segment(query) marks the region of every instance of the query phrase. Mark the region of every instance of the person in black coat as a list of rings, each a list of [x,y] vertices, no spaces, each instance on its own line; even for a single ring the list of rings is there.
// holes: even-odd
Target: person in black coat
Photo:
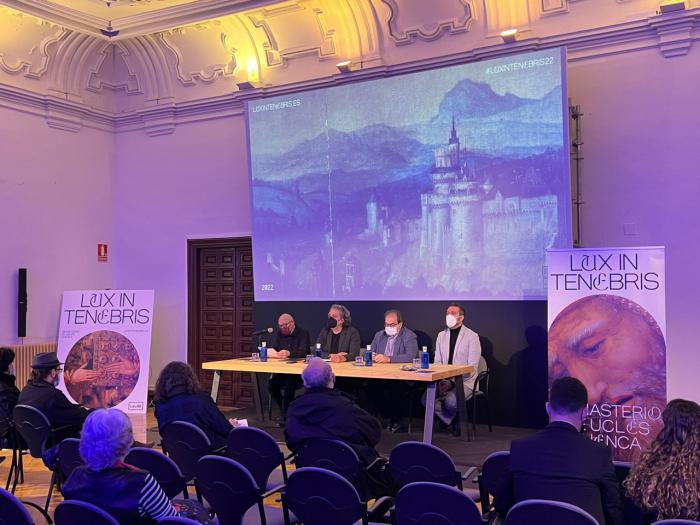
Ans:
[[[357,454],[361,462],[366,466],[379,456],[375,448],[381,437],[381,427],[379,421],[354,403],[351,398],[341,391],[334,389],[335,377],[329,364],[318,358],[312,358],[302,373],[302,379],[307,390],[303,395],[292,402],[287,413],[287,420],[284,432],[286,443],[289,449],[296,453],[305,442],[312,439],[332,439],[341,441],[349,445]]]
[[[349,310],[344,305],[334,304],[329,308],[327,323],[325,327],[321,329],[317,338],[316,343],[321,345],[324,357],[330,357],[331,361],[335,362],[352,361],[360,354],[361,340],[359,331],[351,325],[351,318]]]
[[[585,386],[578,379],[567,377],[553,381],[550,393],[550,400],[546,406],[550,421],[547,427],[533,436],[515,440],[511,443],[510,462],[495,498],[494,507],[503,518],[515,503],[529,499],[542,499],[560,501],[572,504],[588,512],[602,525],[624,525],[621,496],[609,448],[592,441],[580,432],[588,398]]]
[[[10,368],[15,358],[15,352],[10,348],[2,347],[0,350],[0,418],[5,419],[11,419],[13,410],[17,402],[20,392],[16,385],[16,379],[14,373]]]
[[[83,424],[88,414],[88,410],[76,404],[70,402],[63,392],[56,387],[59,383],[60,375],[62,368],[55,351],[37,354],[33,359],[31,378],[19,394],[18,404],[31,406],[42,412],[47,418],[54,429],[61,428],[53,433],[57,443],[68,437],[78,438]],[[89,380],[79,376],[75,381]],[[89,374],[93,371],[84,371]]]
[[[158,424],[159,431],[162,435],[165,426],[174,421],[183,421],[193,424],[201,429],[208,437],[215,449],[226,445],[228,434],[237,423],[235,419],[227,419],[220,411],[209,394],[199,389],[198,381],[192,369],[187,363],[174,361],[170,363],[163,369],[156,382],[154,399],[155,407],[155,414]]]

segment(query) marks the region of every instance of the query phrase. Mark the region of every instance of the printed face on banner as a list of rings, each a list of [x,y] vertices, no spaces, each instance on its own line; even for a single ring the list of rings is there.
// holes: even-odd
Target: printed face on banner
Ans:
[[[589,429],[592,438],[613,448],[613,458],[619,460],[634,460],[650,444],[662,426],[661,414],[666,402],[666,347],[663,328],[663,271],[653,271],[655,286],[612,287],[615,293],[597,293],[598,289],[588,289],[585,283],[594,281],[599,290],[603,283],[634,282],[631,278],[619,280],[619,269],[611,263],[603,267],[585,269],[572,264],[573,258],[556,258],[562,253],[551,252],[550,257],[550,326],[548,338],[549,370],[549,383],[560,377],[575,377],[583,382],[588,391]],[[658,260],[648,259],[643,253],[630,256],[639,270],[657,269]],[[622,259],[605,256],[609,261]],[[657,312],[657,319],[649,310]]]

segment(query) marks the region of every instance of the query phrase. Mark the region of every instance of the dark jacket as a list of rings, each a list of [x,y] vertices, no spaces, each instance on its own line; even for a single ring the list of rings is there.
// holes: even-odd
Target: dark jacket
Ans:
[[[287,336],[282,335],[279,330],[274,334],[270,342],[268,345],[278,351],[286,349],[290,352],[290,358],[304,358],[310,351],[310,339],[309,332],[301,327],[296,325],[293,333]]]
[[[417,337],[415,333],[404,326],[396,336],[393,349],[393,355],[389,357],[391,362],[404,363],[410,363],[414,358],[418,357],[418,350]],[[371,346],[372,350],[378,354],[385,354],[389,339],[385,331],[381,330],[375,334]]]
[[[381,426],[377,419],[353,403],[350,397],[341,391],[322,387],[307,389],[306,393],[292,402],[288,410],[284,433],[287,446],[295,453],[305,441],[312,439],[335,439],[346,443],[355,451],[362,462],[367,465],[377,458],[378,454],[374,447],[379,442],[381,435]]]
[[[57,442],[67,437],[78,437],[84,421],[88,414],[88,410],[76,404],[70,402],[63,392],[47,382],[39,379],[31,379],[19,394],[18,404],[31,406],[41,411],[48,419],[53,428],[68,426],[69,428],[61,432],[57,436]]]
[[[20,392],[15,383],[15,375],[0,373],[0,418],[7,419],[12,419],[12,412],[17,402]]]
[[[155,409],[155,414],[158,424],[159,432],[162,433],[166,425],[174,421],[184,421],[195,425],[205,432],[216,449],[226,444],[228,435],[233,428],[226,418],[220,411],[208,393],[202,391],[194,393],[180,392],[174,391],[168,399],[156,402]]]
[[[505,518],[507,512],[515,503],[528,499],[544,499],[566,502],[575,505],[591,514],[602,525],[623,525],[621,496],[609,449],[578,432],[574,426],[563,422],[553,422],[533,436],[512,441],[509,466],[496,497],[494,504],[500,515]]]
[[[352,361],[360,354],[361,341],[359,331],[352,326],[342,328],[344,329],[340,332],[340,336],[337,353],[347,353],[347,360]],[[322,328],[317,338],[316,343],[320,343],[325,357],[330,353],[332,342],[332,330],[326,328]]]
[[[147,472],[126,465],[122,467],[113,467],[98,471],[92,471],[86,466],[81,466],[74,469],[62,487],[61,491],[65,499],[73,499],[91,503],[112,515],[122,525],[136,525],[155,523],[152,519],[139,517],[138,509],[141,492],[146,483]]]

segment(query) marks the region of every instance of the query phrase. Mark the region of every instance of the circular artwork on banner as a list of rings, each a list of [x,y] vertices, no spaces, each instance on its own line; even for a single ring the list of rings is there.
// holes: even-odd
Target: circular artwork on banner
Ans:
[[[116,406],[130,395],[137,383],[140,371],[140,362],[137,350],[129,339],[123,335],[114,331],[102,330],[85,335],[75,343],[69,352],[64,367],[64,382],[69,393],[76,402],[87,408],[107,408]]]

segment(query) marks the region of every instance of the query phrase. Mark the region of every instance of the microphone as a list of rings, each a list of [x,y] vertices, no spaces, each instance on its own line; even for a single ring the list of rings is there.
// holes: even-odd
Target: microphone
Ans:
[[[261,335],[268,333],[273,333],[273,328],[269,327],[264,329],[256,331],[252,333],[252,336],[256,336]]]

